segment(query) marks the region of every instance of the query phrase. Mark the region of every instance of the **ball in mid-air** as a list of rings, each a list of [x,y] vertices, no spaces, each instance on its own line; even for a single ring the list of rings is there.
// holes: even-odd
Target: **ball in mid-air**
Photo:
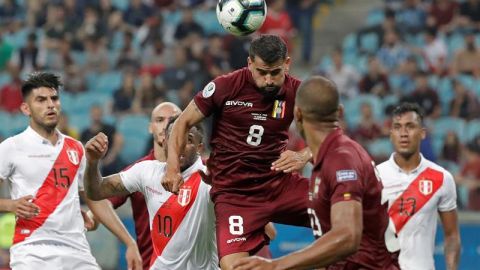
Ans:
[[[267,8],[265,0],[219,0],[216,10],[218,20],[222,27],[230,33],[234,35],[241,36],[247,35],[252,33],[262,26],[267,14]]]

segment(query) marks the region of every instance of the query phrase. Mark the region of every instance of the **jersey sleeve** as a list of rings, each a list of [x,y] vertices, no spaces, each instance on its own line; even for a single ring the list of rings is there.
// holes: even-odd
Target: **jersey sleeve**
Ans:
[[[220,109],[225,99],[225,89],[228,83],[227,79],[222,77],[218,77],[210,82],[203,88],[203,90],[198,92],[194,97],[194,101],[197,106],[204,116],[207,117],[211,115],[215,111]]]
[[[456,208],[457,207],[456,203],[457,199],[455,183],[453,177],[449,172],[445,172],[444,181],[444,187],[445,187],[439,201],[438,210],[441,212],[445,212],[450,211]]]
[[[13,141],[12,139],[8,139],[1,143],[0,144],[0,181],[6,180],[12,174],[13,170],[13,165],[11,161],[11,156],[13,152]]]
[[[363,197],[363,193],[364,174],[358,165],[360,161],[349,153],[338,153],[331,156],[324,165],[326,169],[324,173],[322,181],[326,181],[328,187],[331,205],[341,201],[347,201],[354,200],[362,202]]]
[[[131,193],[136,192],[140,192],[144,193],[144,187],[142,179],[144,178],[145,167],[143,163],[137,163],[128,169],[119,173],[121,179],[126,189]]]
[[[121,206],[125,203],[129,196],[130,195],[127,195],[123,196],[116,196],[107,198],[112,204],[113,208],[116,209]]]

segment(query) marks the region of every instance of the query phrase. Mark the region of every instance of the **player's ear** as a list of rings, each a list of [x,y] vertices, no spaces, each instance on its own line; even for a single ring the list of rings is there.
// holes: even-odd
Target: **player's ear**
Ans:
[[[296,122],[301,123],[303,120],[302,112],[300,108],[299,107],[295,105],[294,108],[294,117]]]
[[[426,128],[424,127],[422,127],[421,132],[421,138],[422,140],[426,138]]]
[[[148,126],[148,130],[149,134],[153,134],[153,126],[152,128],[153,123],[151,120]]]
[[[21,110],[23,114],[27,116],[31,116],[31,112],[29,107],[27,103],[26,102],[22,102],[22,103],[20,107]]]
[[[288,73],[290,66],[291,62],[291,58],[289,57],[287,57],[285,61],[285,72]]]

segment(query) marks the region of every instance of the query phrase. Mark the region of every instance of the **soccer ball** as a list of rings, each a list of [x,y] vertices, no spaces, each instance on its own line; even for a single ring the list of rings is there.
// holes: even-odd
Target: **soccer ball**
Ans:
[[[242,36],[247,35],[252,33],[262,26],[267,13],[267,8],[265,0],[219,0],[216,10],[217,18],[222,27],[233,35]]]

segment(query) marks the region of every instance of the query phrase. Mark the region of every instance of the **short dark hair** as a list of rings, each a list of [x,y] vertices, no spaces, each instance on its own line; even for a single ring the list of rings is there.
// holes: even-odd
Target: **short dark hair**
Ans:
[[[280,59],[285,60],[287,57],[288,50],[286,44],[283,39],[278,36],[274,35],[261,35],[261,36],[253,40],[250,47],[249,52],[249,56],[253,61],[256,56],[261,58],[266,64],[272,64],[280,60]]]
[[[424,125],[424,117],[425,115],[423,109],[416,103],[415,103],[406,102],[402,103],[396,107],[395,108],[392,113],[392,118],[398,116],[400,116],[408,112],[413,112],[417,114],[419,119],[422,126]]]
[[[63,84],[60,81],[60,77],[52,73],[46,72],[35,72],[37,73],[32,73],[29,77],[22,85],[22,95],[24,99],[31,93],[33,89],[35,89],[43,87],[52,88],[58,91],[60,86]]]
[[[198,134],[195,135],[198,135],[201,143],[203,143],[203,140],[205,135],[203,126],[201,122],[198,123],[193,126],[196,128]],[[175,116],[169,118],[169,120],[165,128],[165,132],[168,136],[170,133],[174,122],[178,119],[179,115],[175,115]]]

